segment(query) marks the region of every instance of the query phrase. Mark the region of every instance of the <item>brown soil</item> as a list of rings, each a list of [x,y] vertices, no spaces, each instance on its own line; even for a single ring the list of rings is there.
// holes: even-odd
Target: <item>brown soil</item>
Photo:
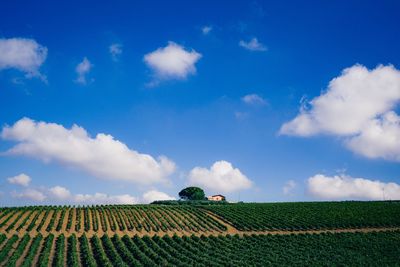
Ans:
[[[0,231],[3,232],[5,232],[5,228],[6,230],[8,226],[14,222],[14,221],[22,211],[17,211],[19,212],[14,213],[11,218],[7,221],[8,222],[4,224]],[[10,233],[12,232],[11,230]]]
[[[62,225],[60,231],[62,233],[64,233],[66,230],[66,228],[68,220],[69,212],[71,212],[71,209],[68,209],[65,213],[63,223],[62,221]]]
[[[55,212],[57,211],[55,210],[53,210],[49,212],[42,227],[40,231],[41,234],[48,233],[46,230],[48,225],[49,225],[49,224],[54,213]]]
[[[20,236],[20,233],[19,232],[25,232],[28,227],[32,221],[33,219],[39,211],[37,211],[35,210],[30,216],[29,218],[23,227],[19,230],[18,235]]]

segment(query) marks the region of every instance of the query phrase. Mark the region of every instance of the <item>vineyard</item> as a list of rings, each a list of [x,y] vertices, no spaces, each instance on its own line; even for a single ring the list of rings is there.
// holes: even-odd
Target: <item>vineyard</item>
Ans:
[[[226,226],[213,219],[202,209],[191,207],[158,206],[140,205],[130,206],[126,205],[113,206],[73,207],[40,206],[34,207],[8,208],[2,208],[0,212],[0,231],[7,233],[40,233],[44,234],[49,233],[81,233],[86,232],[102,234],[103,233],[110,233],[137,232],[141,233],[178,231],[190,233],[197,232],[222,232],[226,230]]]
[[[4,234],[0,236],[0,261],[2,266],[194,266],[297,266],[326,265],[329,259],[329,265],[378,266],[396,266],[400,261],[400,231],[391,232],[365,233],[315,234],[283,235],[222,236],[199,236],[154,236],[134,237],[114,235],[111,237],[106,234],[100,237],[96,235],[90,238],[83,235],[77,239],[75,233],[66,239],[63,234],[56,237],[51,234],[44,238],[40,234],[32,239],[28,234],[20,238],[15,235],[7,239]]]
[[[216,205],[205,207],[209,210],[217,214],[226,222],[232,224],[238,229],[244,231],[252,230],[261,231],[288,230],[337,229],[376,227],[400,227],[400,202],[396,201],[378,202],[315,202],[293,203],[257,203],[226,205]]]
[[[0,208],[0,266],[256,266],[282,266],[341,265],[364,266],[378,265],[387,266],[397,266],[400,261],[400,202],[320,202],[316,203],[229,204],[221,205],[113,205],[79,207],[65,206],[44,206],[9,208]],[[318,231],[322,229],[334,229],[330,231]],[[342,230],[350,231],[345,234]]]

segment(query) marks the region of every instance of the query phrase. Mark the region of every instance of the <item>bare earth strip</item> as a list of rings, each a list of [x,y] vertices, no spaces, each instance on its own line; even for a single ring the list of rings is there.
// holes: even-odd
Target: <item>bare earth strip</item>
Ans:
[[[31,213],[29,212],[25,212],[22,216],[14,226],[13,229],[12,229],[9,231],[15,233],[15,229],[17,229],[22,222],[23,222],[26,217],[31,215]]]
[[[69,214],[71,211],[71,209],[68,209],[65,214],[64,216],[64,220],[63,220],[61,228],[59,232],[62,233],[64,233],[65,235],[68,219]]]
[[[48,216],[47,216],[43,225],[40,231],[41,234],[44,235],[44,233],[48,233],[46,229],[47,229],[47,227],[49,224],[53,215],[56,211],[57,210],[53,210],[49,212]]]
[[[8,219],[7,223],[4,224],[1,230],[1,232],[5,232],[5,228],[6,230],[8,226],[13,223],[13,222],[18,216],[21,212],[24,212],[22,211],[17,211],[17,212],[13,214],[9,220]]]
[[[19,230],[18,234],[20,237],[20,232],[21,232],[25,233],[27,228],[28,228],[30,224],[38,212],[41,212],[36,210],[31,214],[31,215],[27,221],[26,222],[24,226]]]

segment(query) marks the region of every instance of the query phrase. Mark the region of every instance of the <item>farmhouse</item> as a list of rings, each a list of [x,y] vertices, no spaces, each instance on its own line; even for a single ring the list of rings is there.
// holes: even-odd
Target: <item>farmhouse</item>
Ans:
[[[211,201],[222,201],[226,200],[225,196],[219,194],[217,195],[208,196],[207,199]]]

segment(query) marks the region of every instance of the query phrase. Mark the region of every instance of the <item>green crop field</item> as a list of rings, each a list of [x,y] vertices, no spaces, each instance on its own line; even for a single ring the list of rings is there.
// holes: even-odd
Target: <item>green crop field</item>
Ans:
[[[396,201],[390,202],[315,202],[293,203],[255,203],[227,205],[216,205],[205,207],[209,210],[217,214],[226,221],[234,225],[237,229],[244,230],[292,230],[353,228],[374,227],[396,227],[400,226],[400,202]]]
[[[2,266],[136,266],[265,266],[304,266],[319,265],[342,266],[346,265],[359,266],[397,266],[400,262],[400,231],[367,233],[354,233],[281,235],[221,236],[186,236],[182,237],[174,236],[154,236],[134,237],[114,235],[110,237],[106,234],[100,237],[96,235],[88,238],[85,234],[78,238],[74,234],[67,238],[63,234],[56,237],[51,234],[44,238],[40,234],[32,239],[28,234],[22,237],[14,236],[7,239],[4,235],[0,236],[1,245],[0,260]]]
[[[0,266],[328,266],[400,266],[400,202],[387,202],[340,202],[240,204],[212,205],[114,205],[79,207],[63,206],[44,206],[9,208],[0,208]]]
[[[44,206],[13,208],[2,208],[0,211],[0,229],[8,233],[20,233],[31,232],[50,233],[75,232],[80,233],[85,231],[102,232],[112,231],[113,232],[123,231],[140,232],[164,232],[173,231],[202,232],[213,231],[220,232],[224,231],[226,227],[206,214],[205,210],[194,207],[184,206],[174,207],[176,206],[140,205],[116,205],[113,206],[71,207]]]

